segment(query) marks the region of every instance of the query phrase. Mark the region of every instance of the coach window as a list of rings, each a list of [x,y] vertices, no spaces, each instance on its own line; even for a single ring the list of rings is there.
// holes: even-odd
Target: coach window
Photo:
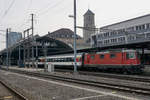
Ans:
[[[110,58],[115,58],[117,56],[114,54],[110,54]]]
[[[52,59],[50,57],[49,62],[52,62]]]
[[[69,58],[66,58],[66,62],[69,62]]]
[[[74,60],[74,58],[71,58],[72,63]]]
[[[62,58],[64,63],[65,62],[68,60],[66,58]]]
[[[58,58],[55,58],[55,62],[58,62]]]
[[[69,62],[73,61],[72,60],[71,56],[69,59]]]
[[[62,58],[62,62],[65,62],[65,58]]]
[[[104,55],[102,54],[100,54],[100,58],[103,59],[104,59]]]

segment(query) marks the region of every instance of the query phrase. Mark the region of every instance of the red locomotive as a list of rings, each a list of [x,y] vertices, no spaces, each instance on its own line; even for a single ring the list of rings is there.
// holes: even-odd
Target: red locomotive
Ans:
[[[101,69],[106,69],[114,71],[116,70],[119,71],[131,73],[138,73],[142,71],[143,66],[141,64],[140,55],[137,51],[133,50],[123,50],[121,51],[113,51],[103,52],[99,52],[92,54],[85,54],[84,62],[84,66],[90,67],[94,66]]]
[[[139,52],[135,50],[119,50],[115,51],[107,51],[103,52],[87,53],[78,53],[76,59],[78,68],[87,68],[91,67],[93,68],[95,67],[99,69],[111,70],[115,71],[115,70],[124,72],[133,73],[140,73],[142,71],[143,65],[141,63],[141,58]],[[66,54],[64,55],[56,55],[52,56],[44,57],[39,58],[39,60],[38,64],[41,65],[45,64],[45,60],[46,62],[46,64],[52,64],[56,66],[63,66],[61,67],[68,66],[73,66],[74,64],[74,55],[72,54]]]

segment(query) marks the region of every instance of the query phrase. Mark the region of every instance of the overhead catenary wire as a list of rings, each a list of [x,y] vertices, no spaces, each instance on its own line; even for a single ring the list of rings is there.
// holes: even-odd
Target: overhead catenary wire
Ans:
[[[66,11],[67,9],[68,11],[69,6],[73,3],[71,2],[67,3],[66,4],[66,5],[61,7],[59,10],[55,11],[55,15],[58,14],[60,14]],[[63,9],[63,10],[62,11],[62,9]]]
[[[51,10],[58,6],[59,5],[63,2],[64,2],[64,0],[60,0],[60,1],[56,3],[53,5],[49,6],[45,8],[46,10],[40,12],[36,15],[40,15],[41,16],[47,13]]]
[[[46,14],[53,9],[58,8],[59,9],[59,7],[58,6],[62,4],[62,2],[63,4],[65,0],[60,0],[56,2],[51,3],[53,2],[51,1],[48,5],[47,3],[47,7],[46,5],[45,7],[42,11],[41,9],[41,13],[40,11],[37,12],[38,14],[39,15],[35,14],[38,16],[42,16]],[[16,0],[12,0],[12,1],[9,6],[8,9],[7,8],[3,16],[5,17],[9,12],[13,5],[15,1]],[[18,25],[16,26],[20,28],[15,28],[21,30],[23,29],[23,28],[27,23],[28,22],[24,22],[26,18],[25,17],[19,26]],[[27,8],[27,13],[30,8],[32,4],[32,1],[34,0],[30,0],[30,1]],[[64,9],[65,7],[66,9],[66,6],[62,6],[64,7],[60,7]],[[63,10],[61,9],[59,10],[61,11]],[[68,6],[68,3],[67,4]],[[64,13],[64,10],[63,11]]]
[[[3,14],[1,19],[3,19],[8,13],[12,7],[15,1],[16,0],[12,0],[12,1],[8,7],[5,11],[4,14]]]
[[[28,21],[26,21],[26,15],[24,15],[23,19],[19,25],[18,24],[18,29],[22,28],[24,25],[28,23]],[[28,6],[27,7],[26,12],[27,14],[32,5],[32,0],[29,0]]]

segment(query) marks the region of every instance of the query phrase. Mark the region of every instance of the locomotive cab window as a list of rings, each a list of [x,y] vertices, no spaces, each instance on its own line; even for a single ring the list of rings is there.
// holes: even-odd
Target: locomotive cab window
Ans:
[[[139,60],[140,58],[141,60],[141,56],[139,52],[136,53],[136,54]]]
[[[126,57],[128,59],[135,59],[136,57],[135,53],[133,52],[127,52]]]
[[[102,54],[101,54],[98,56],[102,59],[104,59],[105,56]]]
[[[116,54],[110,54],[110,58],[115,58],[116,56]]]

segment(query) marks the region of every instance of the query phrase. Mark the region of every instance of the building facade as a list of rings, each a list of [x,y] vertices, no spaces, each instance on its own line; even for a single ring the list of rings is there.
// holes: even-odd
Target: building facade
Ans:
[[[96,33],[95,32],[94,28],[95,30],[95,15],[92,11],[88,9],[88,10],[84,15],[84,26],[83,24],[84,27],[83,32],[83,36],[85,43],[89,43],[90,45],[91,38],[90,38],[92,34]]]
[[[110,25],[105,26],[100,28],[99,32],[96,33],[91,36],[91,41],[92,39],[91,43],[92,47],[101,47],[115,45],[134,43],[139,42],[150,41],[150,14],[146,15],[131,19],[121,22]]]
[[[17,43],[21,38],[22,40],[22,33],[18,32],[9,32],[8,35],[8,47],[10,47]],[[6,43],[7,45],[7,42]]]

